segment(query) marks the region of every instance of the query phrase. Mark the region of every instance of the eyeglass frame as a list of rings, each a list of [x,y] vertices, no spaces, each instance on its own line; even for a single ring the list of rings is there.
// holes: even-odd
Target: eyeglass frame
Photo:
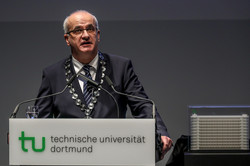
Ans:
[[[90,34],[98,30],[98,28],[91,24],[90,25],[89,24],[87,28],[76,28],[72,30],[67,32],[66,34],[68,35],[73,32],[74,35],[80,35],[80,33],[82,35],[85,30],[86,30],[88,34]],[[79,34],[75,34],[77,31],[81,31],[81,33],[79,32]],[[88,30],[91,30],[89,33]]]

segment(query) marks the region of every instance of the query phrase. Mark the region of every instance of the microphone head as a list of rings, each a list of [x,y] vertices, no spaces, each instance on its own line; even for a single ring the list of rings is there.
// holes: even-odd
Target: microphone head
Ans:
[[[78,77],[78,76],[83,69],[82,67],[81,69],[70,78],[66,85],[68,86],[73,82],[76,77]]]
[[[71,77],[67,83],[67,87],[68,86],[73,82],[77,75],[77,73],[75,74]]]
[[[95,81],[80,73],[78,76],[79,76],[89,83],[89,85],[90,85],[96,88],[99,86],[99,85],[100,84]]]
[[[113,86],[113,82],[111,80],[108,76],[105,76],[105,78],[109,86]]]

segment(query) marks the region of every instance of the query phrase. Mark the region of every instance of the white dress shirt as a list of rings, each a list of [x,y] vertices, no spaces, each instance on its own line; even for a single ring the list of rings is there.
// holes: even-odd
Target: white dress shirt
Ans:
[[[94,59],[88,64],[88,65],[92,66],[90,68],[90,73],[93,80],[95,80],[96,76],[97,69],[98,63],[98,58],[99,58],[97,54]],[[87,64],[83,64],[77,60],[72,56],[72,60],[75,72],[77,73],[84,65],[85,65]],[[82,92],[83,92],[84,82],[82,80],[78,79]],[[85,72],[83,71],[81,71],[81,74],[85,75]]]

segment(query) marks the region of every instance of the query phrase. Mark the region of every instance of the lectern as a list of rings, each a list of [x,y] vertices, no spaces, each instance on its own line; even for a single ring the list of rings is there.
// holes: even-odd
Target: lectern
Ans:
[[[128,165],[142,165],[155,166],[155,119],[9,119],[9,161],[10,165]]]

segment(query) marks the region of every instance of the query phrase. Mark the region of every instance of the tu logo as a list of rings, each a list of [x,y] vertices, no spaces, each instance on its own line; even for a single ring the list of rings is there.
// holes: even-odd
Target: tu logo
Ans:
[[[45,137],[42,137],[42,148],[38,149],[37,149],[35,145],[36,145],[35,138],[36,137],[25,137],[25,134],[23,130],[21,133],[21,137],[19,137],[19,140],[21,140],[21,145],[22,149],[24,152],[28,152],[28,150],[25,146],[25,142],[27,141],[31,141],[32,143],[32,150],[35,152],[43,152],[45,149]]]

